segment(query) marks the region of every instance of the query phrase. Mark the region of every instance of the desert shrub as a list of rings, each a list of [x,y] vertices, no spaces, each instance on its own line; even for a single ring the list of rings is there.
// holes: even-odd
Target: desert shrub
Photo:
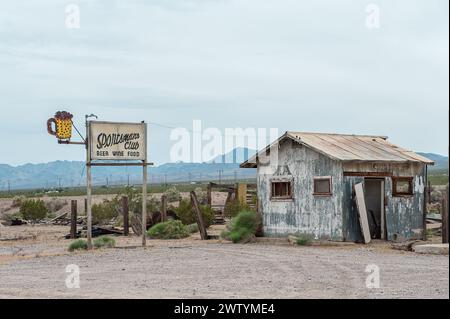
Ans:
[[[75,241],[70,244],[68,250],[72,252],[72,251],[79,250],[86,250],[88,247],[87,242],[85,240],[81,239]]]
[[[180,201],[181,197],[181,194],[178,189],[174,186],[166,190],[165,193],[164,193],[167,198],[168,203],[169,202],[173,202]]]
[[[231,221],[226,231],[222,232],[222,237],[230,240],[236,243],[241,242],[245,242],[249,240],[254,237],[260,223],[257,213],[252,211],[242,211],[235,217]]]
[[[314,238],[314,236],[310,234],[297,234],[296,237],[297,237],[296,242],[297,245],[302,245],[300,246],[308,245]]]
[[[190,234],[199,232],[199,229],[198,224],[194,223],[186,226],[187,229]]]
[[[150,238],[159,239],[177,239],[184,238],[189,236],[189,232],[187,228],[181,221],[176,220],[173,220],[161,223],[160,223],[153,226],[149,229],[147,233]]]
[[[58,198],[52,198],[51,200],[45,203],[45,205],[48,211],[53,213],[58,211],[60,210],[68,204],[66,200],[56,199]]]
[[[195,210],[192,206],[191,201],[187,200],[181,200],[179,207],[173,209],[176,213],[178,217],[184,225],[188,225],[193,224],[197,222],[197,218]],[[200,210],[201,210],[204,222],[206,227],[209,227],[214,221],[215,214],[213,210],[209,206],[205,205],[199,205]]]
[[[92,223],[97,225],[100,224],[106,224],[119,215],[118,212],[117,207],[118,209],[118,205],[115,201],[105,200],[104,199],[103,203],[97,204],[92,205]]]
[[[102,247],[111,248],[115,247],[116,241],[115,243],[115,239],[109,236],[100,236],[94,240],[94,247],[99,248],[104,248]]]
[[[21,203],[20,209],[20,213],[23,219],[32,221],[33,223],[39,220],[43,219],[47,216],[48,212],[44,202],[41,200],[34,200],[30,199],[32,200],[26,200]]]
[[[237,216],[240,212],[247,211],[251,211],[250,207],[246,204],[241,203],[239,200],[235,199],[236,200],[229,201],[225,207],[224,212],[225,216],[229,218],[232,218]]]

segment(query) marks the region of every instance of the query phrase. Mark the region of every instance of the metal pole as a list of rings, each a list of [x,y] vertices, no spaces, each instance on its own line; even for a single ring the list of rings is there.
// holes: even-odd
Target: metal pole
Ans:
[[[148,170],[147,166],[148,164],[148,160],[147,155],[148,157],[147,148],[148,146],[146,141],[145,150],[145,159],[143,162],[143,187],[142,192],[143,190],[142,207],[142,246],[144,247],[146,246],[147,218],[147,198]],[[145,127],[144,131],[145,136],[145,140],[147,140],[147,126],[143,120],[142,123]]]
[[[87,178],[87,241],[88,249],[92,249],[92,178],[90,160],[90,124],[86,119],[86,127],[87,131],[86,138],[87,162],[86,161],[87,168],[86,166]]]
[[[147,219],[147,164],[148,163],[144,162],[143,169],[143,187],[142,191],[143,196],[142,205],[142,246],[146,246],[146,235],[147,227],[146,229]]]

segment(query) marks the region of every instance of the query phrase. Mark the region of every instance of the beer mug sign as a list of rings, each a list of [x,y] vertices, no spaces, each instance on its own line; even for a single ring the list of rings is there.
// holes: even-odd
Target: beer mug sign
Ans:
[[[50,118],[47,122],[47,127],[48,133],[55,136],[60,140],[70,140],[72,136],[72,121],[73,115],[68,112],[60,111],[55,114],[54,118]],[[52,122],[55,126],[55,131],[52,127]]]

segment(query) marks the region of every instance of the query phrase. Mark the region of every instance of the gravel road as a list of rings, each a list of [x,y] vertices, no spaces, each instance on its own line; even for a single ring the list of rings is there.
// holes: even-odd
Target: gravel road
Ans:
[[[188,242],[174,242],[146,248],[120,248],[55,256],[37,257],[0,264],[0,298],[445,298],[449,299],[449,256],[420,255],[408,252],[362,246],[342,247],[308,247],[261,244],[236,245],[224,243],[192,244]],[[66,289],[66,267],[69,263],[80,266],[80,289]],[[366,289],[366,266],[376,264],[380,270],[380,289]]]

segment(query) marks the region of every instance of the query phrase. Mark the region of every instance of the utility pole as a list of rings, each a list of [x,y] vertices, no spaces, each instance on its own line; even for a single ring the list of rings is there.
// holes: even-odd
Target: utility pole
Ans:
[[[236,185],[237,181],[237,172],[235,169],[234,174],[234,182]]]
[[[12,181],[8,180],[8,193],[11,193],[11,182]]]
[[[219,178],[219,184],[223,183],[222,182],[222,176],[223,170],[218,170]]]

